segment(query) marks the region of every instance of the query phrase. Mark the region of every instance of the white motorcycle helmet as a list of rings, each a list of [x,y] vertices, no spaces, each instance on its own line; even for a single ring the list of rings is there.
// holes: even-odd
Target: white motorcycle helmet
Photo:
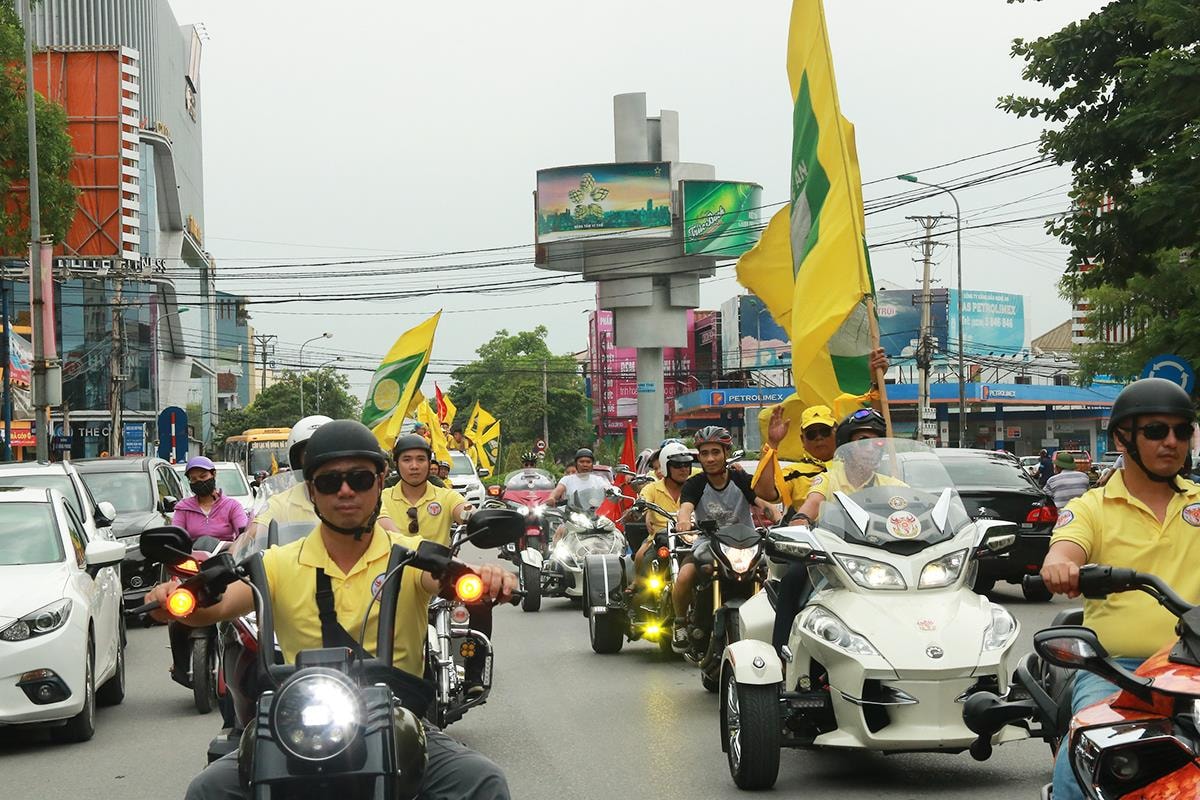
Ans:
[[[300,464],[300,446],[305,445],[314,432],[323,425],[333,421],[330,417],[323,415],[313,415],[302,418],[291,428],[291,432],[286,443],[290,468],[299,472],[303,464]]]
[[[669,473],[667,471],[669,462],[692,464],[694,460],[694,456],[691,450],[685,444],[678,442],[672,442],[663,446],[659,454],[658,464],[659,470],[664,477]]]

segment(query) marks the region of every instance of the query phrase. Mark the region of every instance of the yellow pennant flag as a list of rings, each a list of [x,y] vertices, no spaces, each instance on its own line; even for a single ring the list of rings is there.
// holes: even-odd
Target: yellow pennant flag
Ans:
[[[416,419],[427,427],[429,432],[431,445],[435,459],[449,463],[452,462],[447,441],[445,436],[436,417],[436,413],[428,402],[424,400],[416,406]]]
[[[441,311],[402,334],[385,356],[376,371],[364,403],[361,421],[372,429],[384,450],[389,452],[401,430],[402,422],[412,403],[426,372]]]
[[[464,434],[471,442],[472,453],[476,461],[477,466],[492,470],[498,454],[500,430],[500,422],[477,402],[468,421]]]

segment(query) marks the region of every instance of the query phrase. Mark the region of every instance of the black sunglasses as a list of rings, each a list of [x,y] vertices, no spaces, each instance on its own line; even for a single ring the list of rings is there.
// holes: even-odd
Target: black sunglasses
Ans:
[[[322,494],[329,495],[339,492],[343,484],[348,484],[351,489],[356,492],[362,492],[371,488],[376,481],[377,474],[369,470],[363,469],[346,472],[328,472],[315,476],[312,481],[316,490]]]
[[[414,534],[418,533],[419,529],[417,518],[418,518],[418,509],[415,507],[409,507],[406,513],[409,519],[409,524],[408,531],[410,534]]]
[[[827,438],[833,434],[832,429],[824,425],[813,425],[803,430],[803,437],[806,439],[812,439]]]
[[[1173,425],[1163,422],[1154,422],[1137,428],[1147,440],[1160,441],[1165,439],[1169,432],[1173,432],[1178,441],[1190,441],[1193,433],[1193,423],[1178,423]]]

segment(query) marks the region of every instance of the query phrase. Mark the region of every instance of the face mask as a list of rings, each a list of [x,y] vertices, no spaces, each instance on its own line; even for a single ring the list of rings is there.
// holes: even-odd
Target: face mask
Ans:
[[[206,480],[198,482],[192,482],[190,486],[194,494],[201,497],[211,496],[214,492],[216,487],[216,481],[214,477]]]

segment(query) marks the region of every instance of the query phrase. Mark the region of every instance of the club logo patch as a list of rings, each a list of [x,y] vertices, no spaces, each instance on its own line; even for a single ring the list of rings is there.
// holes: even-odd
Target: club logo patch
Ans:
[[[383,585],[387,573],[380,573],[373,581],[371,591],[373,596],[379,593]]]
[[[888,506],[894,510],[901,510],[906,508],[908,504],[907,500],[905,498],[898,496],[894,496],[888,499]]]
[[[437,502],[430,502],[427,506],[427,513],[431,516],[438,516],[442,511],[442,506]]]
[[[1200,527],[1200,503],[1194,503],[1182,509],[1182,517],[1185,522],[1194,527]]]
[[[917,620],[917,628],[922,631],[929,632],[933,631],[937,629],[936,623],[932,620],[926,619]]]
[[[1069,510],[1061,510],[1059,514],[1057,521],[1054,527],[1057,529],[1065,526],[1071,523],[1074,518],[1074,514]],[[1184,509],[1185,516],[1188,509]],[[1194,524],[1200,525],[1200,522],[1195,522]]]
[[[818,475],[813,477],[810,483],[810,489],[818,489],[824,485],[824,476]]]
[[[908,540],[917,538],[921,534],[922,527],[918,518],[910,512],[904,511],[897,511],[888,518],[886,525],[888,531],[894,538]]]

